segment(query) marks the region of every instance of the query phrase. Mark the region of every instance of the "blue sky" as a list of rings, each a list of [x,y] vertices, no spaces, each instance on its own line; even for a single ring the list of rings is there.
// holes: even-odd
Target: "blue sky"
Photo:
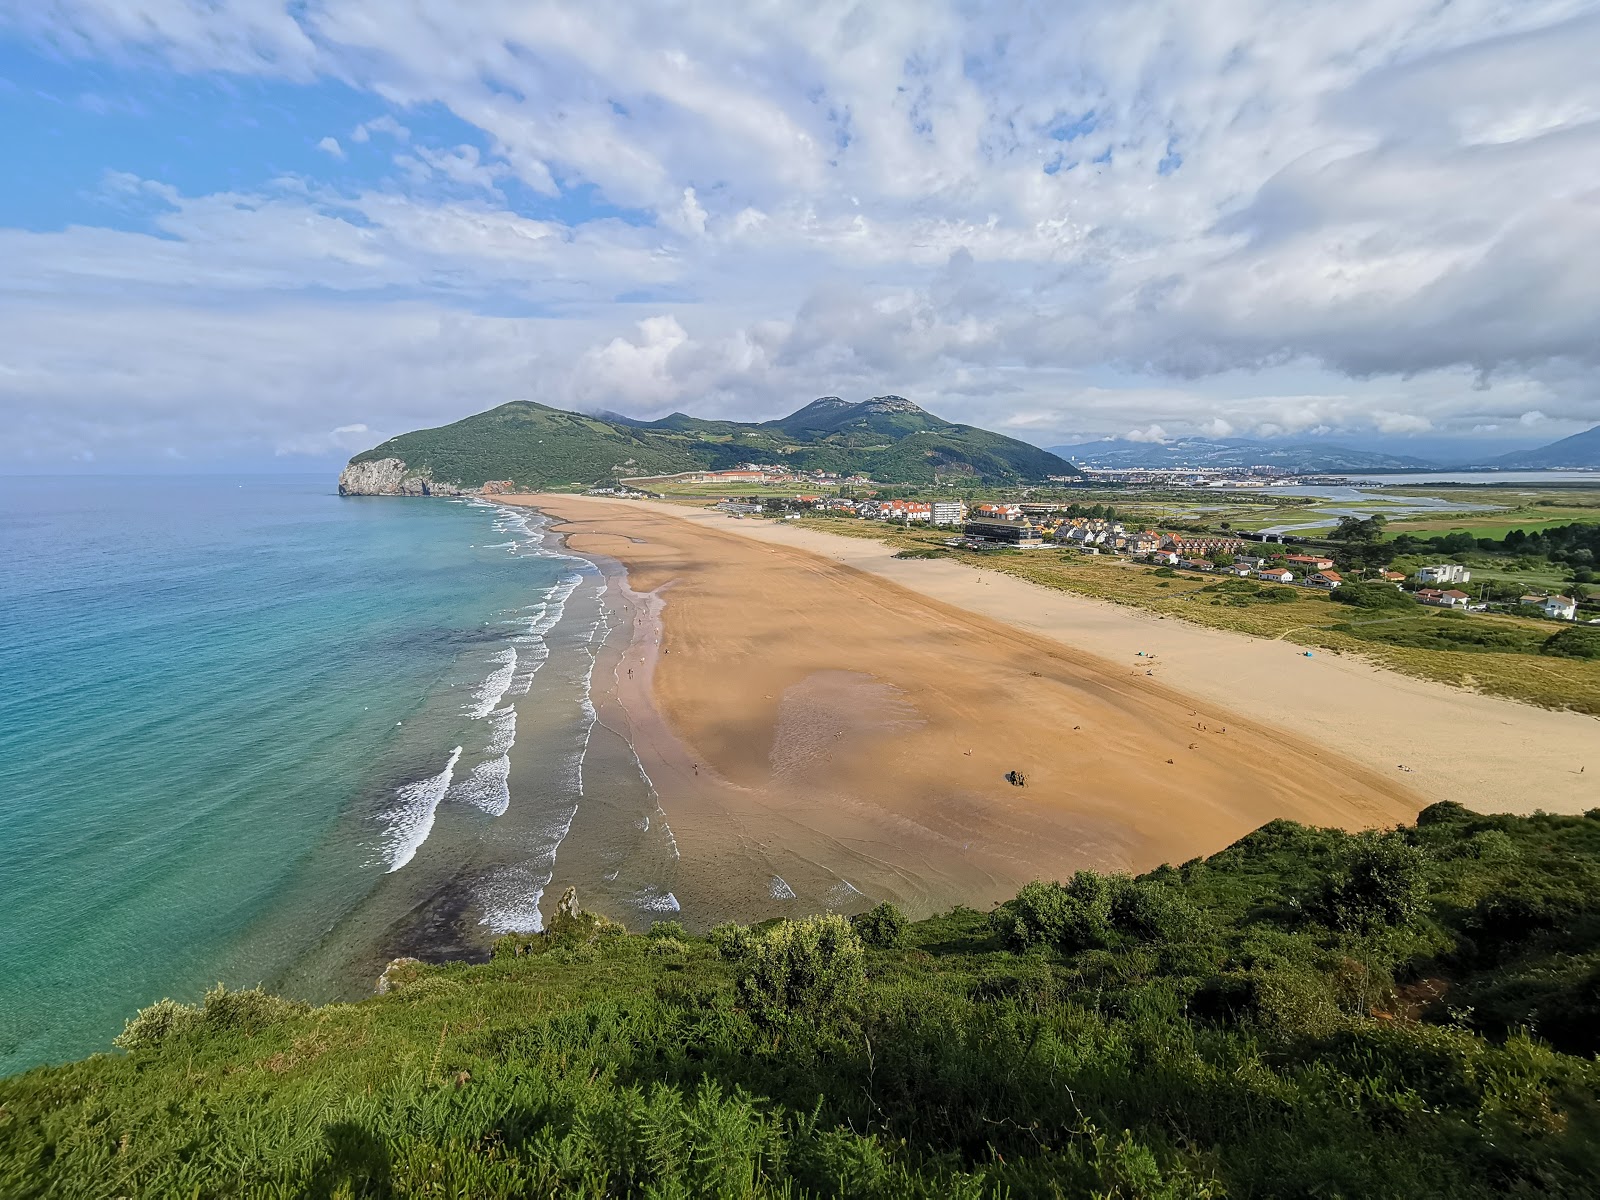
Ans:
[[[1555,439],[1600,420],[1600,5],[1569,0],[1355,0],[1338,6],[1253,0],[1037,4],[778,3],[730,19],[727,7],[488,0],[0,0],[0,121],[10,178],[0,193],[0,470],[323,466],[392,434],[521,398],[592,410],[766,418],[822,395],[907,394],[935,411],[1048,445],[1105,436],[1243,435],[1481,451]]]

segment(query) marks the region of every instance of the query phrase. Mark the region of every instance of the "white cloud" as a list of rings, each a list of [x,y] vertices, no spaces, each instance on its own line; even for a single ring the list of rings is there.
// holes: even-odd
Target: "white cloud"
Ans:
[[[1165,443],[1171,440],[1164,429],[1159,424],[1152,424],[1146,429],[1130,429],[1124,436],[1124,440],[1141,443]]]
[[[331,79],[391,110],[318,145],[332,156],[384,139],[396,177],[349,194],[305,179],[267,180],[204,196],[123,174],[107,185],[149,229],[0,230],[6,311],[22,313],[47,346],[63,343],[111,298],[169,322],[115,387],[123,412],[165,421],[161,353],[183,354],[192,313],[270,311],[274,321],[309,329],[335,293],[374,327],[343,345],[346,372],[388,378],[389,331],[427,310],[537,350],[513,381],[496,353],[459,361],[435,411],[531,393],[592,407],[765,416],[819,394],[908,393],[952,415],[1049,442],[1070,434],[1302,435],[1372,429],[1398,437],[1499,427],[1560,436],[1600,414],[1600,15],[1587,0],[1363,0],[1313,7],[1262,0],[1071,0],[1042,20],[1030,9],[926,2],[771,4],[730,16],[725,5],[416,0],[60,0],[0,14],[0,27],[73,56],[304,82]],[[0,387],[106,396],[94,363],[25,346],[0,361]],[[276,363],[271,346],[247,335],[206,351],[219,373],[236,379]],[[275,445],[330,437],[328,417],[271,408],[258,436]],[[344,415],[375,430],[404,428],[412,407]],[[477,129],[472,142],[428,135],[440,111]],[[340,375],[323,356],[301,384],[336,392]]]

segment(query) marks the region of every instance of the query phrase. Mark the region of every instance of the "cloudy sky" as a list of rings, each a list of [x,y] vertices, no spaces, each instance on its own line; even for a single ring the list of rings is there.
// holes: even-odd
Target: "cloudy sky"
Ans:
[[[818,395],[905,394],[937,412],[1048,445],[1102,436],[1288,435],[1434,449],[1453,437],[1481,447],[1553,440],[1600,420],[1600,3],[1565,0],[1052,0],[1048,2],[544,3],[537,0],[0,0],[0,119],[8,178],[0,193],[0,469],[324,462],[400,432],[517,399],[639,415],[777,416]]]

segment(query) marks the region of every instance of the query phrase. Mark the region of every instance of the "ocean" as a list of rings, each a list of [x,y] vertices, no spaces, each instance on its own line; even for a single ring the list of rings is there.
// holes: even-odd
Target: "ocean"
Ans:
[[[164,996],[193,1001],[212,983],[266,986],[315,1001],[365,994],[390,956],[481,955],[497,932],[538,927],[558,849],[589,791],[603,791],[615,833],[604,840],[606,885],[645,914],[670,911],[673,844],[647,779],[625,743],[595,746],[594,673],[607,648],[626,638],[597,565],[552,546],[539,514],[473,501],[340,498],[326,476],[0,479],[0,796],[5,830],[0,842],[0,1074],[105,1048],[135,1009]]]

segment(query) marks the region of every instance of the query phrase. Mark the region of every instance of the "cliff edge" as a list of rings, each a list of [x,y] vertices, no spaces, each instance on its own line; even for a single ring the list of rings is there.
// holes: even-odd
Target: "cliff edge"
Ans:
[[[350,463],[340,474],[338,489],[340,496],[456,496],[501,494],[515,490],[511,480],[491,480],[478,487],[463,487],[458,484],[434,481],[426,470],[413,470],[400,458],[390,457]]]

